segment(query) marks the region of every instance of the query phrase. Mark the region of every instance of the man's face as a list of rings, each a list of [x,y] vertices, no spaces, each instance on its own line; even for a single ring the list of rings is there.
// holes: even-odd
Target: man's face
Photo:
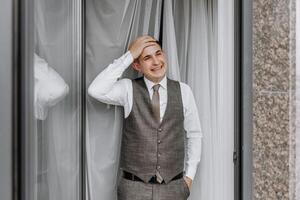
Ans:
[[[142,53],[139,57],[137,62],[134,63],[134,68],[138,70],[139,72],[143,73],[145,77],[153,82],[157,83],[161,81],[164,77],[166,73],[167,69],[167,61],[164,53],[161,48],[158,44],[154,43],[154,44],[145,48],[144,49]]]

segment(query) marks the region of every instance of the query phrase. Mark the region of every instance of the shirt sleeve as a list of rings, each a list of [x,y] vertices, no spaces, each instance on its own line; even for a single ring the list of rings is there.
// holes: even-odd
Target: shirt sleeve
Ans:
[[[119,80],[119,79],[123,73],[133,61],[133,57],[129,51],[118,59],[114,60],[114,62],[107,67],[100,73],[97,76],[90,85],[88,89],[88,94],[99,101],[107,104],[116,105],[126,106],[128,103],[128,90],[129,92],[128,86],[131,79],[123,79]]]
[[[187,141],[186,150],[186,155],[187,157],[185,163],[185,170],[186,176],[192,179],[194,179],[197,169],[198,165],[200,162],[201,154],[202,134],[198,111],[192,91],[188,85],[181,83],[182,96],[183,100],[184,112],[184,127],[186,131],[186,137]]]
[[[34,61],[34,75],[35,83],[34,88],[35,106],[35,116],[37,119],[44,120],[47,118],[48,109],[56,104],[60,101],[67,95],[69,91],[69,87],[60,75],[51,67],[50,67],[46,61],[35,54]]]

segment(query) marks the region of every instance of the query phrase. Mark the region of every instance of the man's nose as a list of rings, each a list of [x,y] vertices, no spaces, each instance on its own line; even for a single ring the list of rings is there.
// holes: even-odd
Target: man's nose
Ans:
[[[160,63],[158,58],[155,56],[153,58],[153,64],[159,64]]]

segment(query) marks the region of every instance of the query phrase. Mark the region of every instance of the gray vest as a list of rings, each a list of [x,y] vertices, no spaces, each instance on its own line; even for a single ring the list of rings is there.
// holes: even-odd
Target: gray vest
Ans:
[[[185,137],[183,107],[180,86],[179,82],[167,79],[167,90],[168,97],[166,110],[163,119],[161,123],[157,123],[152,112],[150,96],[143,78],[139,78],[132,81],[133,91],[133,104],[131,112],[128,117],[124,120],[121,153],[121,160],[120,165],[123,170],[133,173],[147,183],[153,175],[154,176],[157,169],[167,184],[176,175],[183,171],[185,150],[184,141]]]

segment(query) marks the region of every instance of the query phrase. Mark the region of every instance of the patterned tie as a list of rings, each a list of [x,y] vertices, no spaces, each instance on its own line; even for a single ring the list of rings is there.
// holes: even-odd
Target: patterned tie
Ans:
[[[159,92],[158,92],[160,85],[158,84],[153,86],[153,94],[151,104],[152,104],[152,108],[154,115],[154,116],[158,123],[159,121],[160,123],[160,107]]]
[[[156,180],[160,183],[164,182],[163,181],[163,179],[158,170],[156,170]]]
[[[159,92],[158,92],[160,85],[158,84],[153,86],[153,94],[151,104],[152,104],[152,108],[155,118],[159,124],[160,120],[160,107]],[[156,170],[156,180],[160,183],[164,182],[163,181],[163,179],[158,170]]]

